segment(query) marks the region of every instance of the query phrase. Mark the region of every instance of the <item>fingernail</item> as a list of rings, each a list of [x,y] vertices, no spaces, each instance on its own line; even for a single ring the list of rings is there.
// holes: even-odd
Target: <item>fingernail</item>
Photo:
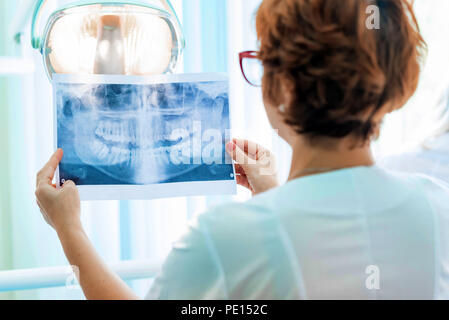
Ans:
[[[232,152],[235,150],[236,146],[234,143],[230,142],[231,143],[228,143],[226,147],[227,151],[231,153]]]

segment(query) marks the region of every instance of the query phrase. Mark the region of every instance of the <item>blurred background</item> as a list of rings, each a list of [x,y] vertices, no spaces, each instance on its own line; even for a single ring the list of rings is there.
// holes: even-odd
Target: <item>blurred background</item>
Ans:
[[[14,38],[21,8],[33,1],[18,1],[0,0],[0,270],[7,270],[67,265],[66,261],[55,233],[44,221],[35,203],[34,190],[36,173],[53,152],[53,126],[52,89],[44,69],[40,53],[30,47],[29,25],[19,44]],[[229,74],[231,86],[231,110],[233,133],[235,137],[251,139],[273,150],[277,156],[281,178],[286,179],[289,167],[290,151],[286,144],[278,139],[270,128],[263,109],[260,89],[249,87],[241,76],[237,53],[244,50],[257,50],[257,40],[255,34],[255,14],[261,0],[172,0],[173,4],[183,26],[186,40],[186,50],[177,72],[225,72]],[[83,222],[89,235],[102,257],[109,263],[125,260],[147,259],[161,262],[169,251],[171,244],[186,228],[188,221],[211,206],[233,200],[242,202],[251,196],[240,188],[237,197],[205,197],[168,199],[153,201],[128,201],[90,202],[82,204]],[[442,98],[449,87],[449,19],[449,1],[433,0],[415,0],[415,9],[429,50],[419,89],[404,109],[388,117],[384,124],[381,136],[374,146],[376,156],[381,158],[421,143],[440,125]],[[0,293],[0,299],[83,299],[81,291],[61,288]],[[151,285],[151,279],[128,282],[142,298]]]

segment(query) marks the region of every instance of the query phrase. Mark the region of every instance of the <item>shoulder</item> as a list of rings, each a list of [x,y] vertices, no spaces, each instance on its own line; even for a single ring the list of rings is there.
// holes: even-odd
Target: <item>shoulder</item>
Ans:
[[[212,207],[206,212],[200,216],[200,220],[206,223],[213,222],[226,222],[230,219],[233,221],[238,221],[242,223],[246,222],[250,223],[263,218],[269,216],[273,213],[273,202],[277,192],[277,189],[276,189],[254,197],[244,202],[231,202]]]
[[[238,225],[244,225],[257,224],[260,220],[269,215],[271,212],[270,208],[260,203],[256,203],[251,201],[241,203],[231,202],[210,208],[208,211],[200,215],[198,219],[198,224],[203,227],[213,225],[219,225],[226,227],[234,228]]]
[[[441,198],[442,201],[447,203],[449,209],[449,184],[446,182],[437,178],[422,174],[413,174],[413,179],[419,183],[425,193],[431,198]]]
[[[436,213],[449,214],[449,184],[444,181],[428,175],[419,173],[408,174],[404,173],[396,173],[395,176],[400,178],[413,192],[415,199],[419,197],[424,197]]]
[[[394,172],[393,174],[404,182],[408,184],[419,188],[426,193],[438,192],[445,193],[449,191],[449,184],[442,180],[432,176],[422,173],[414,173],[410,174],[408,173]]]

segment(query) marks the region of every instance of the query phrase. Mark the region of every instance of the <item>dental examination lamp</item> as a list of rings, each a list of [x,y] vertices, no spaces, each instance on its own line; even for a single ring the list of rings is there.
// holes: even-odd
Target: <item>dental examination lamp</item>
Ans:
[[[48,77],[52,79],[53,74],[64,74],[87,75],[97,74],[138,75],[148,75],[170,73],[174,71],[184,48],[184,39],[178,18],[169,0],[99,1],[70,1],[38,0],[35,4],[31,28],[32,47],[42,52],[45,67]]]

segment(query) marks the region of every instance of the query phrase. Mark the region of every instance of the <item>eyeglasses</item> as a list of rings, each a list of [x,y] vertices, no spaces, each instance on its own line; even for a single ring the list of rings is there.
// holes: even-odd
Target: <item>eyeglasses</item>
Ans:
[[[263,71],[263,66],[261,61],[258,57],[258,52],[254,51],[244,51],[239,54],[240,64],[241,69],[243,76],[247,82],[251,85],[255,87],[261,87],[262,83]]]

